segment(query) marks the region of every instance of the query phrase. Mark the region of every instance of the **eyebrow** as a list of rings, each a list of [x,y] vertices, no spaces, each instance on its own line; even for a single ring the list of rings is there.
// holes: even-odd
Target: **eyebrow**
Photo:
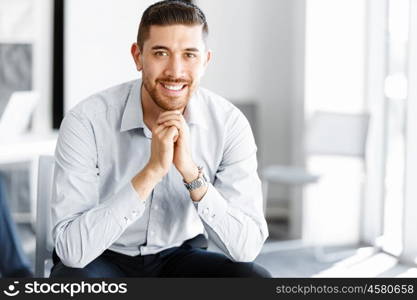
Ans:
[[[170,50],[168,48],[164,46],[157,45],[155,46],[154,46],[150,49],[155,50]]]
[[[151,48],[153,50],[165,50],[169,51],[171,50],[167,47],[160,45],[156,45]],[[199,52],[199,50],[200,49],[196,48],[191,47],[193,48],[188,48],[184,49],[184,51],[189,52]]]
[[[199,49],[195,48],[186,48],[185,51],[190,52],[199,52]]]

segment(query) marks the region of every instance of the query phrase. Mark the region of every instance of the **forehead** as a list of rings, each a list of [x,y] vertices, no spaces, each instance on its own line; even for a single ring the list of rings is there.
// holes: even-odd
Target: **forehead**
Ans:
[[[153,25],[150,27],[148,39],[144,43],[144,48],[151,48],[156,45],[163,46],[174,49],[179,48],[203,48],[204,46],[202,27],[204,25],[185,25],[177,24],[175,25],[167,25],[161,26],[157,25]]]

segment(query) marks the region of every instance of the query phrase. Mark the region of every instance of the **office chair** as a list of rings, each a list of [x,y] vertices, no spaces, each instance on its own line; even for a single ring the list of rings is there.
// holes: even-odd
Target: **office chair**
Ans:
[[[36,225],[35,229],[36,237],[36,247],[35,270],[35,277],[45,277],[45,267],[47,262],[52,259],[53,243],[52,239],[50,211],[50,206],[52,187],[54,164],[54,156],[40,156],[39,160],[38,179],[37,201],[36,206]]]
[[[369,119],[368,113],[356,114],[348,114],[317,111],[307,123],[305,130],[305,150],[306,156],[312,156],[316,155],[323,156],[339,156],[356,157],[365,160],[366,143]],[[276,183],[291,186],[304,186],[318,182],[321,176],[320,174],[315,174],[304,168],[292,166],[270,165],[265,168],[262,172],[262,178],[264,182],[265,190],[264,188],[265,197],[267,197],[269,183]],[[323,246],[316,244],[315,251],[315,255],[318,260],[323,261],[330,261],[331,255],[325,254]],[[290,220],[291,223],[296,220]]]

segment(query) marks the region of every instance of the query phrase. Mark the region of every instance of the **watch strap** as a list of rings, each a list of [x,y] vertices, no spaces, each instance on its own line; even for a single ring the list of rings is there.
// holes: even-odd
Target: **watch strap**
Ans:
[[[198,177],[194,180],[188,183],[183,180],[184,184],[188,191],[192,191],[206,185],[207,184],[207,180],[203,172],[203,168],[204,167],[200,166],[198,168],[199,174],[198,172]]]

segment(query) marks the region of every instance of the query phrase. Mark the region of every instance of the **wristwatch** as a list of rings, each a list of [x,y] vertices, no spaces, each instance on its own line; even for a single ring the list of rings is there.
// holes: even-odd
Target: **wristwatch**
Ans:
[[[192,191],[208,184],[206,183],[208,182],[203,172],[203,168],[204,167],[200,166],[198,168],[198,178],[188,183],[183,180],[184,184],[188,191]]]

